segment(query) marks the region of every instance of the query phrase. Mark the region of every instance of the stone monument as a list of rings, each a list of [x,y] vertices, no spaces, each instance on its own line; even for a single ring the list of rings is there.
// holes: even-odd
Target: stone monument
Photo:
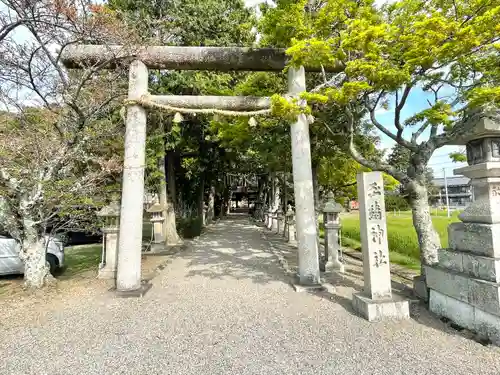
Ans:
[[[436,314],[450,319],[460,326],[476,332],[482,337],[490,340],[500,346],[500,121],[485,117],[472,127],[472,131],[462,138],[456,144],[466,144],[468,166],[454,170],[455,174],[468,176],[474,189],[474,200],[459,216],[461,222],[450,224],[448,228],[449,248],[439,250],[438,264],[425,267],[427,284],[430,290],[429,297],[429,309]]]
[[[383,177],[381,172],[358,173],[357,182],[360,217],[360,231],[362,243],[364,286],[363,292],[353,295],[353,308],[369,321],[378,321],[386,319],[400,319],[409,318],[409,302],[392,295],[390,268],[387,235]]]
[[[103,235],[103,239],[102,260],[99,266],[98,274],[98,278],[103,279],[109,279],[116,280],[118,257],[119,220],[120,214],[120,206],[118,202],[112,202],[111,204],[102,208],[97,214],[97,216],[103,219],[102,231]]]
[[[329,194],[328,198],[323,210],[323,215],[325,247],[325,270],[328,271],[334,270],[343,273],[344,271],[344,265],[340,262],[339,257],[340,244],[339,233],[341,227],[340,220],[340,212],[342,211],[342,207],[339,203],[335,202],[333,194]]]

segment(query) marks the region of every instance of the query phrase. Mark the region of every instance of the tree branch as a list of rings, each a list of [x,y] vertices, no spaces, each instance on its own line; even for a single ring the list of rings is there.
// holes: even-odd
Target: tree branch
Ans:
[[[397,135],[391,132],[378,121],[375,115],[375,106],[374,108],[370,108],[370,106],[367,106],[370,115],[370,119],[373,125],[380,131],[393,140],[397,143],[411,150],[415,150],[415,146],[401,137],[402,134],[398,131]]]
[[[17,21],[7,25],[3,26],[0,30],[0,42],[6,38],[10,32],[11,32],[16,28],[28,21],[24,19],[22,19],[17,20]]]
[[[417,146],[417,142],[416,144],[418,138],[427,128],[430,124],[427,122],[426,122],[421,125],[421,126],[416,132],[412,133],[411,142],[413,145]]]
[[[401,112],[406,102],[410,92],[413,86],[413,84],[408,84],[405,88],[402,95],[401,99],[398,104],[398,98],[396,95],[396,105],[394,119],[394,123],[398,131],[397,135],[398,139],[401,139],[404,128],[401,123],[400,119],[401,115]],[[397,90],[396,93],[397,95]]]
[[[364,166],[373,170],[380,170],[387,173],[401,182],[406,179],[405,175],[397,170],[393,167],[384,163],[378,163],[370,161],[363,156],[357,149],[354,140],[354,117],[351,109],[347,105],[345,109],[348,121],[349,141],[349,150],[352,157],[359,163]]]
[[[341,189],[348,187],[353,186],[357,184],[357,181],[354,181],[354,182],[340,186],[332,190],[332,194],[333,192],[334,194]]]

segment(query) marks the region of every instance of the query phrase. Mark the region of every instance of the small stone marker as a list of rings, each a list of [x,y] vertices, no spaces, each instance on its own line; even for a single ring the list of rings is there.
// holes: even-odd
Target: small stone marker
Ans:
[[[398,319],[409,318],[409,305],[408,301],[392,297],[389,255],[387,237],[383,178],[381,172],[370,172],[368,173],[361,173],[357,175],[358,194],[360,205],[360,229],[362,244],[364,281],[364,289],[363,293],[353,295],[353,305],[355,310],[370,321],[378,321],[388,318],[394,318]]]

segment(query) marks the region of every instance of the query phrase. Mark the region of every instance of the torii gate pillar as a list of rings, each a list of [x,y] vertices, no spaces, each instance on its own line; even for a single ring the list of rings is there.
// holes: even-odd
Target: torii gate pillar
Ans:
[[[294,187],[296,222],[298,249],[298,285],[306,287],[320,287],[320,274],[318,254],[317,235],[315,216],[311,158],[311,154],[309,130],[309,123],[305,114],[301,114],[295,123],[291,125],[291,141]],[[288,73],[288,77],[289,93],[293,95],[306,91],[305,68],[301,67],[297,69],[290,67]],[[296,287],[297,290],[301,289]]]
[[[146,110],[140,105],[128,106],[126,122],[125,145],[122,190],[118,261],[116,287],[119,294],[134,296],[142,296],[151,285],[141,283],[141,260],[144,188],[145,155],[146,149],[146,127],[147,117]],[[131,63],[129,73],[129,89],[128,96],[129,100],[138,99],[148,92],[148,69],[144,63],[136,60]]]

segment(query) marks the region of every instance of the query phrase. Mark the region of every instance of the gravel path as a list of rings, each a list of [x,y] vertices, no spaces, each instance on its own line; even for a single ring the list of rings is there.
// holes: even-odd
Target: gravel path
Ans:
[[[117,299],[108,293],[100,294],[57,310],[42,319],[29,319],[25,327],[0,320],[0,374],[13,375],[72,374],[176,374],[229,374],[233,375],[322,374],[417,374],[421,375],[458,374],[500,374],[500,349],[484,346],[453,333],[445,332],[442,323],[432,318],[371,324],[351,312],[349,299],[326,293],[320,296],[293,291],[275,256],[270,253],[259,229],[244,218],[236,217],[213,226],[185,252],[175,256],[170,264],[153,280],[154,286],[143,299]],[[19,319],[35,313],[19,311]]]

